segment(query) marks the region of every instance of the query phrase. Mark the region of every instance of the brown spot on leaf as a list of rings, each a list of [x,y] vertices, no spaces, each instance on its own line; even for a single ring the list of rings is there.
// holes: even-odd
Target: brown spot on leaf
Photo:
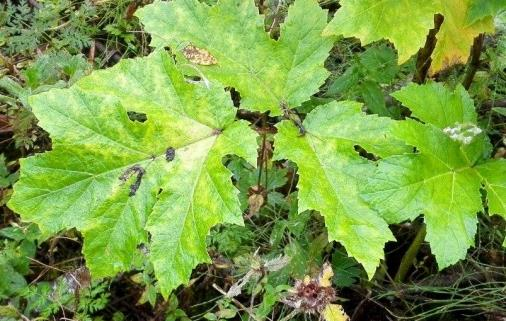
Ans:
[[[217,64],[217,60],[206,50],[195,46],[190,44],[191,45],[186,46],[182,51],[184,56],[191,62],[195,64],[202,65],[212,65]]]

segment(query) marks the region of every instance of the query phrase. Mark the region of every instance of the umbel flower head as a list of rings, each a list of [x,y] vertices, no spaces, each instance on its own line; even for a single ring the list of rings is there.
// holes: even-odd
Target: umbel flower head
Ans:
[[[482,130],[474,124],[470,123],[455,123],[454,127],[447,127],[443,129],[443,132],[451,138],[452,140],[460,142],[466,145],[470,144],[475,137],[482,133]]]

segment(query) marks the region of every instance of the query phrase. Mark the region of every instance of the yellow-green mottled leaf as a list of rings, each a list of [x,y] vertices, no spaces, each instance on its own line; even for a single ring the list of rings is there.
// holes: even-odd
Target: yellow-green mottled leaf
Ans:
[[[382,39],[386,39],[392,42],[398,51],[400,64],[405,62],[423,46],[429,29],[434,28],[434,14],[440,11],[440,0],[426,0],[422,1],[416,0],[343,0],[339,2],[341,7],[336,13],[333,19],[325,30],[323,34],[333,34],[359,38],[364,46],[368,44]]]
[[[323,32],[327,35],[342,35],[346,37],[356,37],[361,39],[363,46],[381,39],[386,39],[393,43],[398,51],[400,64],[405,62],[425,44],[426,36],[434,26],[434,14],[440,14],[444,15],[444,20],[436,36],[437,40],[432,56],[431,74],[459,63],[466,63],[475,37],[482,33],[489,33],[494,31],[493,20],[490,14],[481,15],[476,13],[479,0],[429,0],[425,1],[411,0],[400,1],[396,0],[343,0],[339,3],[343,6],[337,11],[334,18]],[[496,12],[498,4],[486,4],[485,12]],[[472,16],[470,24],[468,15]]]
[[[189,45],[206,50],[216,60],[212,65],[195,65],[204,77],[217,80],[225,85],[234,87],[241,94],[241,107],[262,112],[271,110],[271,115],[281,115],[280,104],[285,103],[291,108],[298,106],[317,91],[329,74],[323,65],[333,44],[333,38],[322,37],[321,33],[327,23],[327,13],[319,7],[318,2],[313,0],[298,0],[288,9],[288,15],[281,27],[281,37],[277,40],[272,39],[264,29],[263,17],[259,15],[253,0],[221,0],[214,6],[209,6],[197,0],[176,0],[168,2],[158,1],[139,10],[136,14],[152,37],[151,45],[155,47],[169,46],[178,55]],[[183,61],[184,55],[179,55]]]
[[[494,31],[494,25],[492,17],[488,17],[470,24],[467,21],[467,16],[470,6],[471,0],[441,0],[442,10],[444,21],[439,31],[436,36],[437,40],[436,45],[432,54],[431,72],[433,73],[460,63],[465,64],[469,56],[474,39],[481,33],[490,33]]]
[[[50,133],[53,145],[51,151],[21,160],[21,175],[9,204],[24,220],[36,222],[46,235],[74,227],[84,234],[84,252],[87,264],[93,275],[99,277],[111,275],[130,268],[136,256],[141,255],[137,248],[142,242],[149,251],[149,258],[153,263],[162,293],[167,296],[173,288],[188,281],[192,269],[200,262],[209,261],[204,240],[211,227],[222,222],[242,224],[240,205],[230,178],[231,174],[221,163],[222,156],[235,154],[251,162],[255,162],[256,148],[255,135],[244,122],[235,121],[235,111],[229,96],[220,84],[192,84],[187,82],[167,53],[155,52],[146,58],[122,61],[114,67],[85,77],[69,89],[58,89],[31,97],[30,103],[41,127]],[[241,137],[240,145],[232,137]]]
[[[477,213],[484,210],[480,190],[484,184],[488,200],[490,213],[505,215],[504,204],[506,195],[504,191],[506,167],[506,162],[489,160],[491,147],[487,137],[476,125],[476,112],[468,95],[461,87],[452,92],[437,83],[425,85],[411,85],[394,94],[403,104],[412,109],[412,115],[425,123],[411,119],[398,122],[393,131],[394,136],[417,148],[417,152],[388,157],[380,161],[375,175],[370,179],[362,195],[389,223],[397,223],[416,218],[419,214],[424,214],[427,230],[427,239],[441,269],[455,263],[465,257],[468,248],[474,244],[477,222]]]
[[[365,115],[361,110],[361,104],[347,101],[320,106],[311,112],[303,122],[306,134],[301,136],[297,127],[290,121],[284,121],[278,125],[278,132],[275,137],[275,159],[288,159],[297,163],[299,179],[298,185],[299,211],[316,210],[325,218],[329,239],[337,241],[344,245],[349,255],[355,257],[364,267],[371,278],[383,255],[384,243],[394,239],[384,220],[364,202],[359,198],[359,187],[366,182],[367,177],[374,171],[374,165],[369,161],[361,157],[355,150],[355,146],[359,145],[380,156],[395,154],[403,151],[403,145],[391,136],[389,131],[392,120],[371,115]]]

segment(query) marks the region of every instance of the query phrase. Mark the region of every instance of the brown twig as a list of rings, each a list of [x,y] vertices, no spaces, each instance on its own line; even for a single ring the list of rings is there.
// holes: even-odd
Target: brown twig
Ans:
[[[423,48],[419,50],[417,58],[415,75],[413,81],[420,84],[424,83],[426,79],[432,61],[431,57],[437,42],[436,34],[438,33],[443,22],[445,18],[440,14],[436,14],[434,17],[434,28],[430,30],[428,35],[427,35],[425,44]]]
[[[501,99],[497,100],[488,100],[483,102],[481,106],[483,108],[486,110],[489,110],[494,107],[506,107],[506,99]]]
[[[252,123],[256,124],[265,117],[267,123],[275,123],[277,122],[276,118],[272,117],[270,117],[264,113],[250,111],[243,109],[238,109],[236,115],[238,119],[246,120],[251,122]]]
[[[88,62],[92,64],[95,59],[95,54],[96,44],[95,40],[92,40],[89,51],[88,58]]]
[[[234,298],[230,298],[230,299],[236,306],[245,311],[256,321],[261,321],[254,313],[251,309],[245,306],[240,302]],[[228,297],[226,292],[217,285],[213,283],[212,286],[213,288],[221,294]]]
[[[0,134],[5,133],[10,133],[13,131],[13,127],[10,124],[9,117],[8,119],[7,115],[1,115],[0,113]]]
[[[40,9],[41,7],[41,5],[37,2],[39,1],[33,0],[28,0],[28,3],[33,7],[37,9]]]
[[[283,2],[280,0],[278,0],[278,3],[275,10],[274,17],[274,18],[270,27],[268,31],[271,38],[275,38],[277,35],[273,34],[275,33],[275,29],[279,27],[281,17],[279,16],[279,12],[282,6]]]
[[[126,20],[131,20],[134,16],[134,15],[138,8],[142,3],[142,1],[140,0],[133,0],[128,6],[126,10],[125,17]]]
[[[366,302],[370,300],[372,292],[371,290],[367,290],[367,294],[359,303],[355,308],[353,313],[350,319],[350,321],[353,321],[357,319],[362,315],[364,310],[360,308],[366,303]]]
[[[484,34],[482,33],[474,39],[473,45],[471,49],[471,56],[469,64],[466,71],[465,77],[462,84],[467,91],[471,85],[478,68],[480,65],[480,57],[483,46],[484,40]]]
[[[115,63],[116,63],[121,59],[121,55],[117,52],[115,50],[111,50],[109,51],[104,44],[97,40],[95,40],[95,46],[98,51],[105,53],[106,57],[105,61],[111,60]]]

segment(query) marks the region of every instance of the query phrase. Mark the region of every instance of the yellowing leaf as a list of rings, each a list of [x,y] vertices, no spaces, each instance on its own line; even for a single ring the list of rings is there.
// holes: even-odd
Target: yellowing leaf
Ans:
[[[210,87],[188,83],[167,53],[158,51],[145,58],[123,60],[112,68],[96,72],[82,79],[71,88],[53,90],[31,97],[30,104],[42,127],[51,134],[53,150],[21,160],[21,175],[9,204],[25,220],[35,222],[47,236],[61,230],[75,228],[83,233],[86,263],[94,277],[103,277],[131,269],[140,254],[138,247],[142,242],[149,251],[148,257],[152,264],[162,293],[166,298],[171,290],[183,283],[188,282],[192,269],[201,262],[209,262],[205,239],[211,227],[222,222],[243,224],[237,190],[231,182],[231,174],[222,162],[223,156],[234,153],[254,163],[256,152],[255,134],[244,121],[235,121],[235,110],[229,96],[220,85],[210,83]],[[132,120],[129,115],[144,115],[143,121]]]
[[[329,263],[325,263],[320,274],[318,278],[319,285],[323,287],[330,287],[332,284],[332,280],[331,280],[334,274],[332,267]]]
[[[289,108],[294,108],[310,98],[324,82],[330,73],[324,68],[324,63],[333,45],[333,39],[329,37],[322,37],[321,33],[327,24],[327,12],[321,9],[316,0],[298,0],[289,6],[287,16],[280,28],[280,39],[273,40],[264,29],[264,19],[259,14],[254,0],[222,0],[211,6],[196,0],[175,0],[173,1],[158,1],[137,11],[136,14],[152,37],[151,45],[158,48],[168,46],[177,52],[182,43],[190,43],[194,46],[206,51],[219,62],[215,64],[204,64],[198,68],[205,77],[235,88],[241,95],[241,108],[263,112],[270,111],[273,116],[282,114],[280,104],[285,101]]]
[[[487,10],[489,15],[475,19],[473,23],[469,24],[469,14],[471,10],[476,11],[476,0],[428,0],[424,1],[412,0],[401,1],[397,0],[343,0],[339,3],[343,6],[336,12],[335,16],[324,31],[324,35],[342,35],[346,37],[356,37],[360,39],[363,45],[382,39],[387,39],[395,45],[399,55],[399,63],[403,63],[416,53],[425,44],[426,36],[434,26],[434,14],[442,14],[445,18],[438,33],[436,46],[432,56],[432,66],[430,72],[434,73],[458,63],[466,63],[475,37],[482,33],[494,32],[493,19],[490,14],[498,11],[499,4],[490,5],[492,8]]]
[[[470,25],[467,22],[467,15],[469,10],[470,0],[444,0],[442,3],[442,12],[444,17],[444,21],[439,31],[436,36],[437,40],[436,46],[432,55],[431,74],[460,63],[466,63],[475,37],[482,33],[493,32],[494,28],[493,19],[489,16]]]
[[[305,118],[302,125],[306,132],[303,136],[293,121],[286,120],[277,125],[278,131],[275,138],[274,160],[287,159],[297,162],[299,179],[298,186],[298,211],[317,210],[324,217],[328,232],[328,238],[339,242],[345,247],[348,254],[354,257],[363,265],[369,276],[373,276],[380,261],[384,256],[383,248],[385,243],[394,239],[387,224],[364,202],[358,196],[360,187],[374,170],[374,164],[359,156],[354,147],[359,145],[368,151],[382,157],[404,152],[404,145],[391,137],[390,128],[393,121],[389,119],[365,114],[361,110],[361,104],[349,101],[331,103],[317,107]]]
[[[344,311],[342,306],[337,304],[328,304],[322,313],[323,318],[327,321],[349,321],[349,317]]]
[[[401,1],[397,0],[340,0],[341,7],[336,13],[333,19],[323,33],[328,35],[333,34],[359,38],[364,45],[383,39],[387,39],[393,43],[398,51],[399,63],[404,63],[424,45],[427,33],[434,25],[434,14],[440,11],[440,5],[439,0],[405,0]]]

